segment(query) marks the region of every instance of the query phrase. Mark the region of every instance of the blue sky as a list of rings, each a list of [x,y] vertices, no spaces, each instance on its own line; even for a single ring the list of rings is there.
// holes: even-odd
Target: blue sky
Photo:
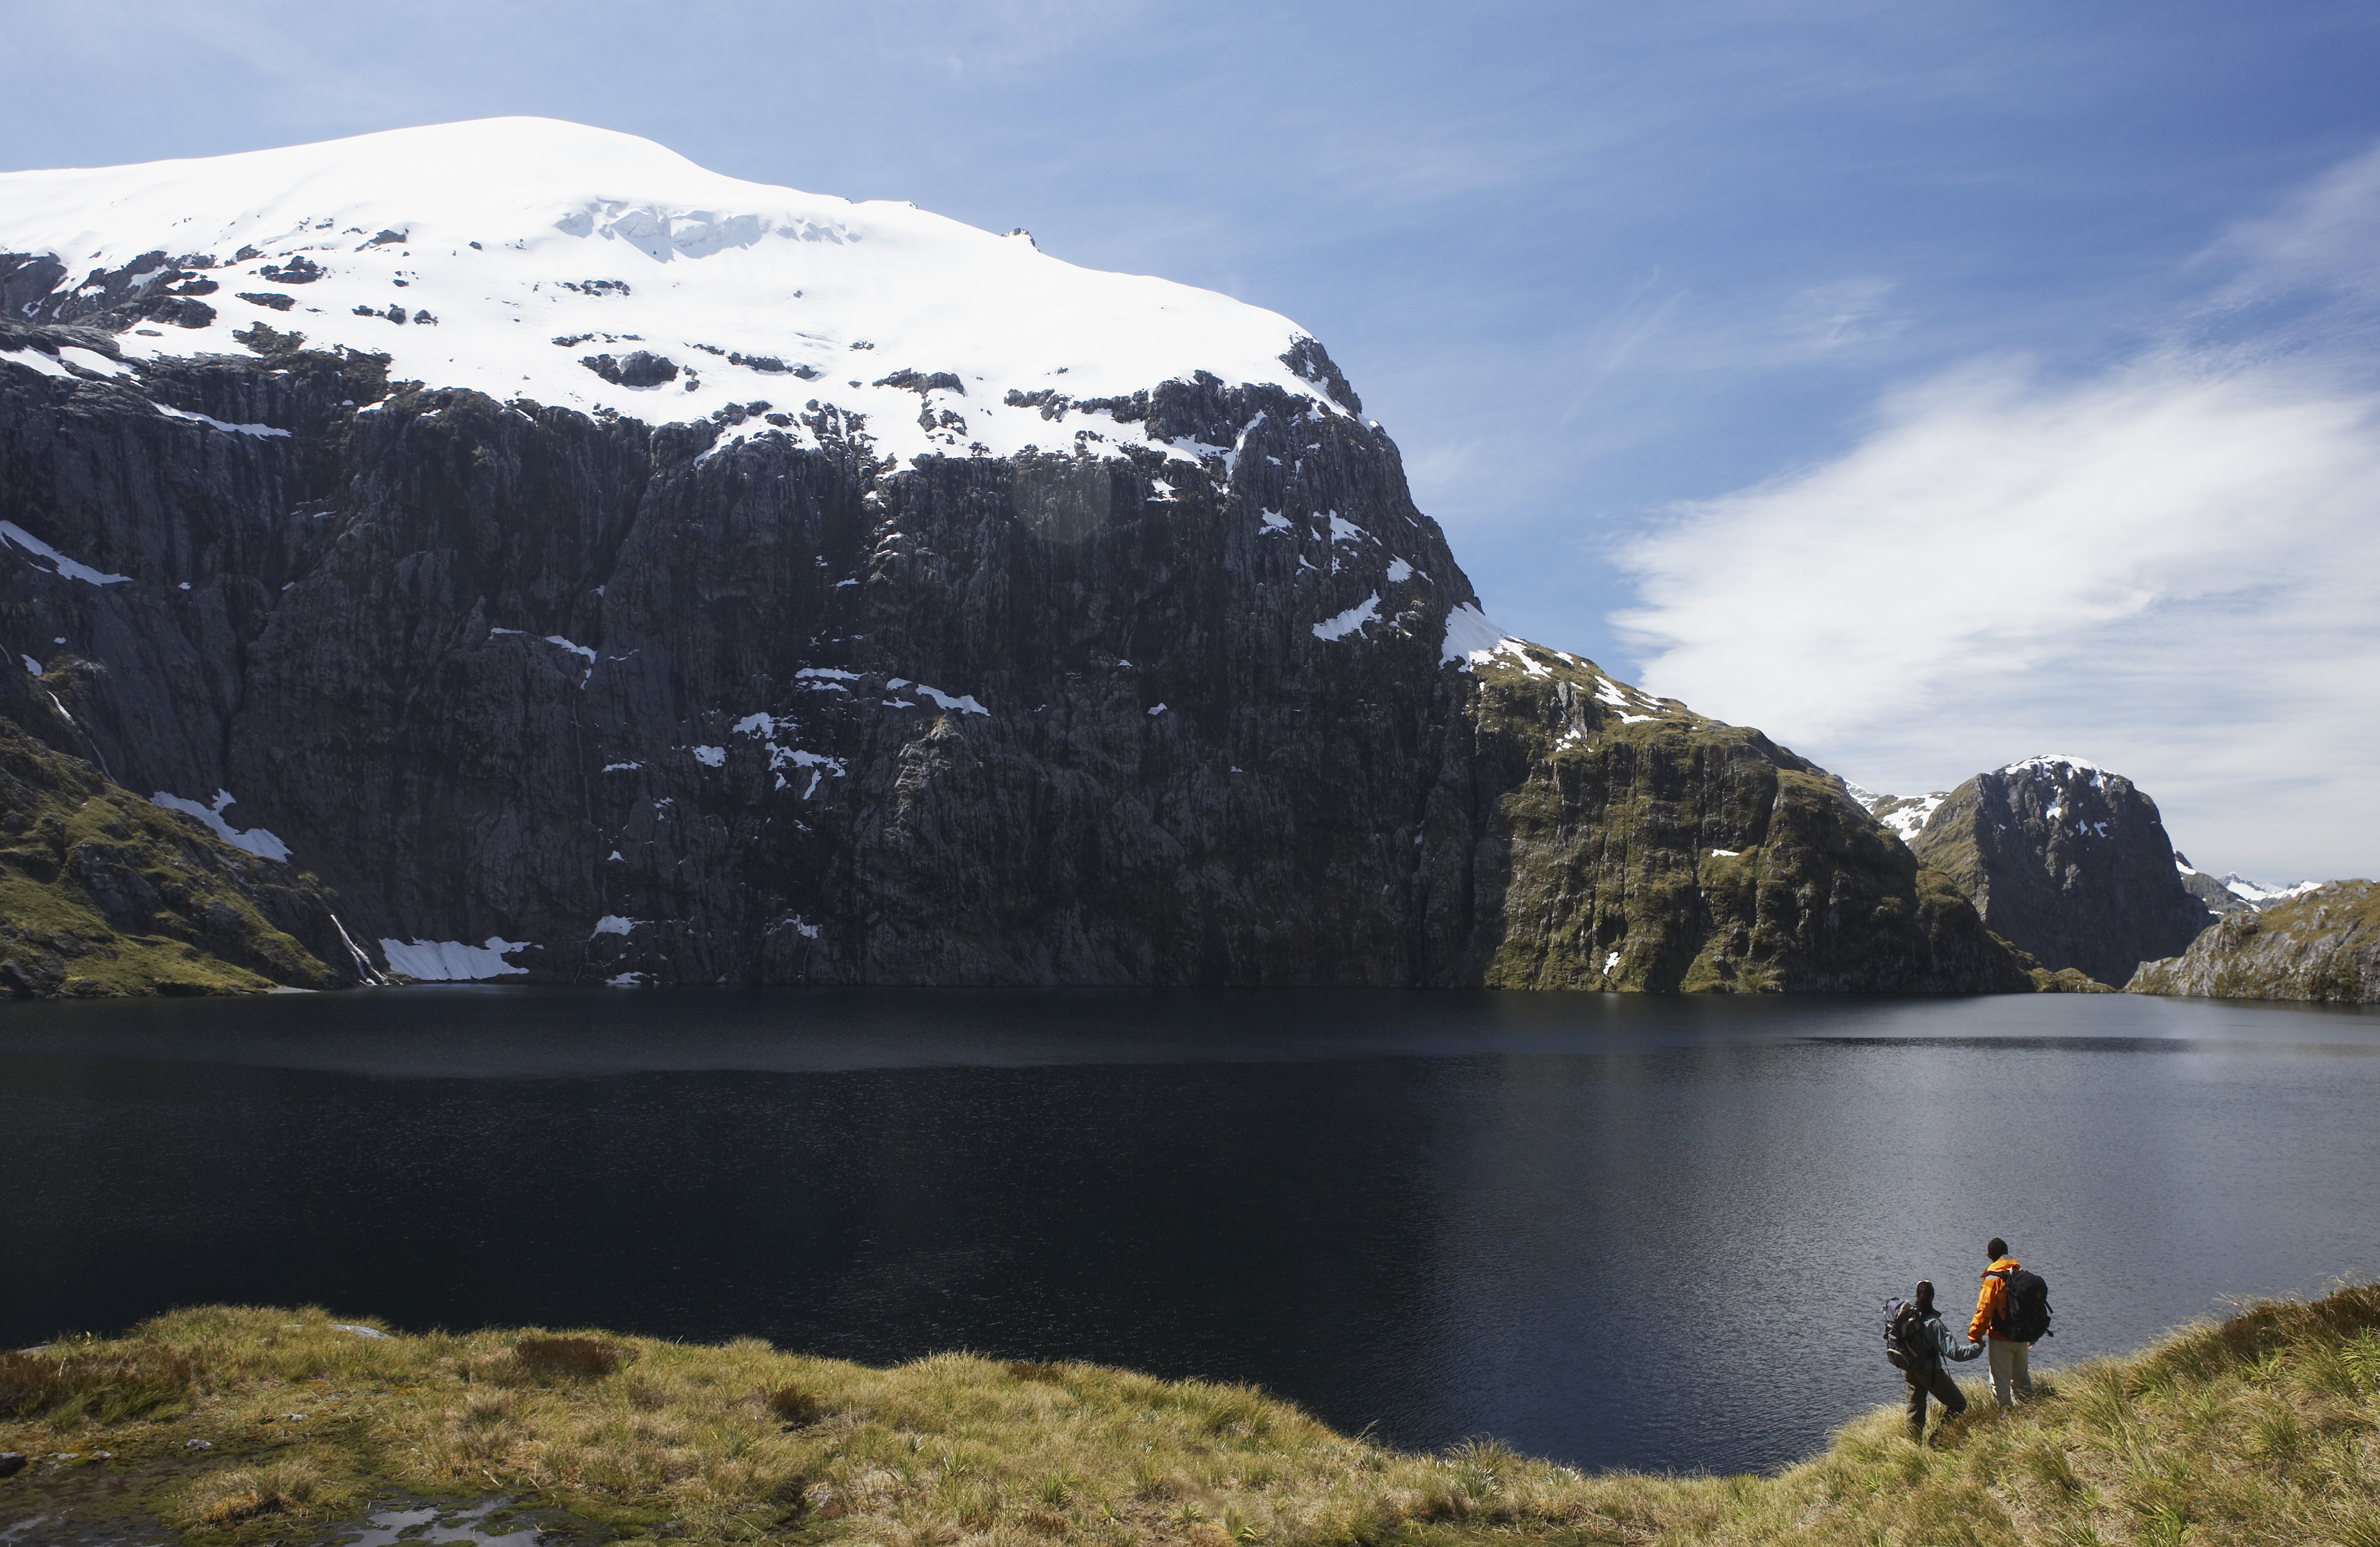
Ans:
[[[2351,579],[2379,555],[2380,11],[2364,5],[1479,5],[995,4],[958,6],[418,4],[399,8],[8,3],[0,17],[22,60],[0,112],[0,163],[18,168],[217,153],[460,117],[540,113],[649,136],[720,172],[856,198],[897,197],[990,229],[1026,225],[1059,257],[1205,285],[1291,315],[1322,338],[1403,449],[1415,486],[1500,622],[1780,738],[1864,785],[1911,792],[2039,751],[2088,755],[2137,778],[2201,864],[2277,877],[2380,871],[2380,821],[2365,793],[2380,735],[2380,609]]]

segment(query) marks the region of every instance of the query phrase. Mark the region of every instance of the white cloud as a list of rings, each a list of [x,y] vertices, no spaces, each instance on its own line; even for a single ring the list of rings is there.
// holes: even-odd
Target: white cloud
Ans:
[[[1985,360],[1889,396],[1864,436],[1842,456],[1715,500],[1676,507],[1666,524],[1622,550],[1641,603],[1613,619],[1645,652],[1645,685],[1729,719],[1754,724],[1867,786],[1917,794],[2048,748],[2072,749],[2131,775],[2159,802],[2175,840],[2203,864],[2275,877],[2380,874],[2380,804],[2371,795],[2380,748],[2380,407],[2370,343],[2380,297],[2380,147],[2332,167],[2260,218],[2237,224],[2195,262],[2226,276],[2174,319],[2171,342],[2087,381],[2050,382],[2022,360]]]
[[[2380,735],[2380,399],[2300,367],[2218,370],[2194,355],[2163,355],[2081,385],[2046,385],[2015,364],[1980,366],[1899,395],[1864,441],[1837,460],[1694,506],[1625,553],[1644,603],[1615,620],[1648,651],[1645,685],[1726,718],[1755,724],[1870,788],[1934,789],[2055,744],[2127,772],[2165,808],[2170,832],[2195,857],[2245,869],[2331,874],[2380,870],[2380,806],[2370,794]]]

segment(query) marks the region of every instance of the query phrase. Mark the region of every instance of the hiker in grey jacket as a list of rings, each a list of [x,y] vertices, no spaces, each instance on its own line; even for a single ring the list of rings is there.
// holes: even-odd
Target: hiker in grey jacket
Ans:
[[[1934,1304],[1934,1285],[1929,1280],[1917,1283],[1912,1297],[1922,1322],[1924,1346],[1937,1357],[1903,1372],[1907,1389],[1906,1413],[1912,1441],[1923,1444],[1928,1395],[1940,1403],[1946,1419],[1959,1415],[1967,1405],[1948,1370],[1946,1361],[1964,1362],[1977,1358],[1985,1352],[1985,1345],[1971,1342],[1961,1346],[1955,1342]]]

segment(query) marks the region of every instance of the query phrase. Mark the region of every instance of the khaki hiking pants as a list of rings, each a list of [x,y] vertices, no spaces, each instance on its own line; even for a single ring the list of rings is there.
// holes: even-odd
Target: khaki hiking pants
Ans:
[[[1995,1335],[1989,1337],[1987,1351],[1989,1371],[1996,1401],[2001,1408],[2010,1408],[2018,1397],[2029,1398],[2033,1391],[2027,1362],[2031,1345],[2004,1340]]]
[[[1966,1402],[1947,1368],[1937,1361],[1919,1370],[1905,1370],[1907,1420],[1912,1440],[1923,1443],[1927,1405],[1929,1395],[1940,1403],[1946,1419],[1956,1416],[1964,1410]]]

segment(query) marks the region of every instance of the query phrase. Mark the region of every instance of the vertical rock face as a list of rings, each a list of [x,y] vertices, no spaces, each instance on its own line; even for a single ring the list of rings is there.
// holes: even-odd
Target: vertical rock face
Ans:
[[[1239,448],[1231,458],[931,457],[892,468],[830,407],[800,409],[815,445],[707,424],[658,427],[411,386],[382,396],[372,360],[300,353],[152,364],[133,380],[21,369],[0,376],[1,534],[0,622],[118,784],[190,802],[236,790],[235,820],[271,834],[338,892],[343,918],[389,965],[568,981],[712,981],[1508,984],[1729,990],[2022,988],[1964,901],[1933,885],[1828,776],[1758,736],[1635,692],[1583,661],[1487,631],[1441,534],[1410,505],[1392,444],[1351,416],[1319,417],[1274,389],[1174,382],[1123,408],[1159,438]],[[18,330],[17,355],[103,347],[101,336]]]
[[[2205,905],[2185,887],[2155,805],[2126,778],[2080,759],[2045,755],[1979,775],[1951,791],[1911,845],[1918,858],[1942,871],[1972,899],[1987,927],[2053,971],[2072,967],[2105,985],[2122,986],[2141,962],[2178,954],[2213,920]]]
[[[2143,963],[2127,986],[2128,992],[2206,997],[2283,999],[2350,1004],[2380,1003],[2380,887],[2364,879],[2332,882],[2265,907],[2231,911],[2201,934],[2183,955]]]
[[[37,684],[0,711],[59,728],[121,789],[199,814],[269,866],[319,874],[373,967],[422,974],[624,982],[1470,984],[1724,990],[1971,990],[2028,986],[1963,897],[1916,865],[1828,775],[1754,732],[1708,721],[1488,625],[1438,527],[1413,506],[1397,452],[1319,345],[1273,315],[1160,282],[1090,274],[931,216],[718,180],[648,145],[557,125],[509,126],[498,140],[586,164],[588,185],[655,181],[638,200],[553,191],[552,222],[500,229],[544,191],[454,208],[407,155],[470,159],[483,125],[366,139],[367,177],[323,146],[206,164],[162,184],[144,168],[0,177],[0,640]],[[125,211],[181,211],[213,189],[229,214],[175,259]],[[80,282],[36,235],[123,222]],[[275,316],[237,329],[178,306],[202,293]]]

